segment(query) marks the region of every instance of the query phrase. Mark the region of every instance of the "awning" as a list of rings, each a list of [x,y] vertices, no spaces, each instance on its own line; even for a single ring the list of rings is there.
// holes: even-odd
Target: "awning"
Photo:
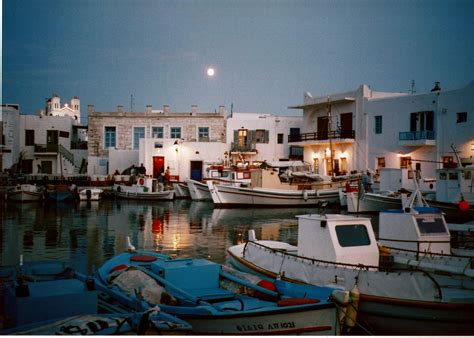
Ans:
[[[355,102],[355,98],[349,97],[345,97],[341,98],[338,98],[321,101],[313,102],[306,103],[301,105],[291,106],[287,107],[290,109],[296,109],[315,108],[322,108],[326,107],[328,103],[332,105],[336,104],[347,103]]]

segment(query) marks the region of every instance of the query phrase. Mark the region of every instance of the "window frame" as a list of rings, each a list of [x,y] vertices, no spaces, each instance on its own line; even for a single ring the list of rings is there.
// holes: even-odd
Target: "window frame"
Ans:
[[[33,129],[25,129],[25,146],[34,146],[35,144],[35,130]]]
[[[170,139],[181,139],[182,137],[182,128],[180,127],[170,127]],[[177,134],[178,133],[180,134]]]
[[[163,139],[164,137],[164,127],[162,126],[152,126],[151,129],[151,136],[152,138]],[[158,129],[157,133],[157,136],[155,136],[155,129]],[[160,138],[160,133],[159,129],[162,129],[161,130],[161,136]]]
[[[375,117],[374,115],[374,120],[375,124],[374,131],[375,134],[382,134],[383,122],[383,116],[381,115],[376,115]]]
[[[197,130],[197,134],[198,132],[197,138],[199,142],[209,142],[210,138],[210,129],[207,125],[206,127],[198,127]]]
[[[112,148],[116,148],[117,144],[117,127],[115,126],[104,126],[104,149]],[[108,135],[112,135],[111,131],[108,132],[107,129],[112,129],[113,127],[113,141],[113,145],[108,143],[110,141],[112,141],[112,140],[107,140],[111,137],[108,137]]]
[[[146,127],[144,126],[133,126],[133,131],[132,136],[133,134],[132,145],[132,149],[135,150],[139,150],[139,143],[141,138],[146,138]],[[138,129],[142,129],[143,131],[143,137],[136,138],[136,132]]]

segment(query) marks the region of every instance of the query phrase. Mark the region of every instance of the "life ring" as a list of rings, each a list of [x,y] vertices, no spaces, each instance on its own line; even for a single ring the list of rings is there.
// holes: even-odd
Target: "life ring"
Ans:
[[[138,182],[140,186],[141,185],[144,185],[144,181],[145,183],[144,178],[140,178]]]

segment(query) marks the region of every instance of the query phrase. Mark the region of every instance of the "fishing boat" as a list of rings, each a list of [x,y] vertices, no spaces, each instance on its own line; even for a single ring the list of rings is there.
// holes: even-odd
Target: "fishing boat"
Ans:
[[[206,168],[206,177],[201,181],[190,179],[186,181],[191,199],[200,201],[211,200],[212,199],[207,182],[211,181],[215,184],[230,186],[237,186],[237,187],[250,185],[251,181],[250,170],[249,168],[242,169],[240,168],[226,167],[222,165],[214,165]]]
[[[44,188],[36,185],[28,184],[20,184],[13,187],[8,188],[6,192],[7,198],[9,200],[19,202],[26,202],[39,201],[43,199],[45,190]]]
[[[307,190],[282,189],[262,188],[258,187],[252,188],[238,187],[223,185],[216,185],[213,181],[208,181],[208,185],[214,205],[217,207],[240,207],[244,206],[259,207],[294,207],[317,206],[323,203],[337,203],[339,200],[339,192],[338,188],[329,189]]]
[[[133,304],[137,304],[137,296],[134,290],[140,287],[140,311],[158,305],[165,312],[183,319],[191,324],[193,334],[218,334],[222,335],[233,334],[245,335],[292,334],[302,333],[311,334],[334,335],[339,333],[337,308],[330,298],[335,289],[322,287],[310,288],[282,281],[252,283],[224,270],[221,265],[204,259],[172,259],[168,256],[148,251],[133,251],[123,253],[107,261],[98,271],[97,277],[101,283],[109,285],[110,295],[119,294],[128,296]]]
[[[87,188],[79,190],[79,196],[81,201],[97,201],[101,200],[103,196],[104,190],[99,188]]]
[[[150,177],[139,177],[136,183],[129,185],[115,184],[112,188],[114,195],[120,198],[128,199],[145,200],[173,200],[174,196],[174,190],[163,190],[158,183],[157,179]]]
[[[228,251],[231,264],[240,270],[254,273],[259,275],[297,282],[325,286],[335,286],[350,290],[353,301],[353,309],[358,311],[353,322],[367,334],[414,335],[446,335],[469,334],[474,332],[474,323],[471,318],[474,308],[474,281],[471,275],[425,268],[406,263],[405,269],[394,263],[394,258],[387,249],[380,252],[370,219],[348,215],[330,214],[311,214],[298,216],[298,242],[296,247],[284,242],[265,240],[257,240],[253,230],[249,230],[249,240],[244,243],[230,247]]]
[[[175,192],[175,198],[191,198],[190,194],[189,189],[186,183],[178,182],[173,182],[173,188]]]
[[[147,333],[156,334],[177,331],[190,331],[190,325],[186,322],[162,312],[159,308],[151,308],[146,311],[137,311],[133,308],[129,308],[112,301],[102,292],[106,287],[97,283],[92,279],[75,271],[62,262],[31,262],[24,264],[20,263],[20,267],[2,267],[2,281],[5,288],[5,308],[7,321],[10,325],[4,326],[0,332],[3,335],[55,335],[92,334],[96,335],[117,334],[143,334]]]
[[[46,187],[47,199],[58,202],[68,202],[77,200],[78,196],[77,187],[73,185],[71,186],[62,183],[57,185],[48,184]]]
[[[346,192],[347,210],[350,213],[358,213],[377,212],[388,209],[401,209],[403,201],[407,199],[407,194],[391,191],[379,191],[375,192],[354,191],[350,192]]]

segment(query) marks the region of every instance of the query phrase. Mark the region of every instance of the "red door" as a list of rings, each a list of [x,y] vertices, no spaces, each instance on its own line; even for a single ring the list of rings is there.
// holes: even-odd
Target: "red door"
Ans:
[[[164,172],[164,157],[162,156],[154,156],[153,159],[153,177],[156,178],[162,173]]]

